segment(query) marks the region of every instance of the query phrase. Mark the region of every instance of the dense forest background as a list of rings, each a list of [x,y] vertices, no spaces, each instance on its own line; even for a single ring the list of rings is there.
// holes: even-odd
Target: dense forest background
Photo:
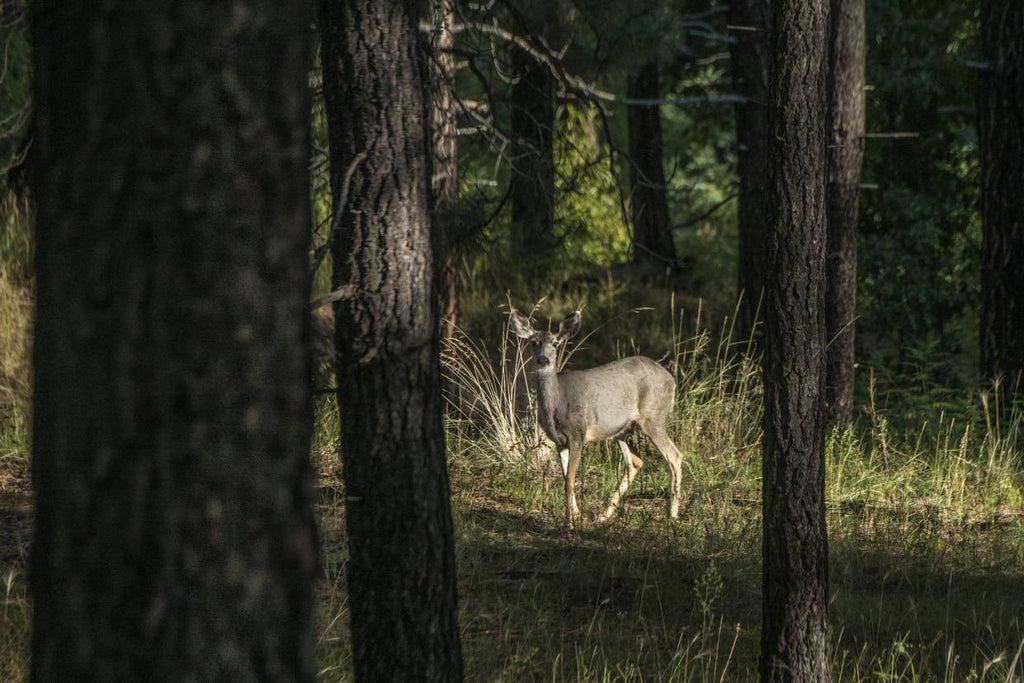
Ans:
[[[732,314],[738,300],[737,152],[728,46],[744,38],[744,30],[728,30],[726,6],[713,3],[681,9],[665,4],[637,10],[612,2],[595,2],[572,9],[571,28],[559,48],[549,47],[565,80],[550,84],[555,92],[553,243],[523,263],[513,250],[509,233],[513,76],[507,54],[509,34],[535,38],[525,17],[543,17],[542,8],[460,7],[453,54],[458,66],[453,80],[458,121],[459,203],[450,239],[458,248],[467,330],[480,330],[509,291],[522,307],[570,284],[601,280],[629,291],[631,271],[601,275],[600,269],[632,260],[633,227],[630,212],[628,117],[630,76],[652,58],[658,63],[661,124],[662,155],[674,252],[669,289],[703,303],[716,321]],[[911,383],[950,398],[976,387],[981,234],[975,96],[978,8],[968,3],[873,1],[867,7],[867,129],[858,242],[857,329],[858,395],[863,403],[871,376],[885,395]],[[30,147],[30,56],[24,12],[10,8],[5,15],[5,68],[2,82],[4,179],[4,261],[29,276],[27,160]],[[325,158],[313,160],[316,233],[324,236],[331,205]],[[313,112],[319,150],[326,150],[326,128],[321,104]],[[326,290],[329,268],[321,264],[320,288]]]
[[[772,552],[762,533],[762,448],[782,347],[762,323],[766,305],[750,283],[771,281],[762,233],[780,212],[767,206],[769,73],[771,2],[756,0],[628,3],[622,0],[317,2],[302,22],[273,3],[254,0],[235,25],[214,12],[209,27],[166,19],[193,49],[197,102],[243,62],[246,88],[279,84],[282,95],[258,100],[298,131],[296,106],[309,112],[308,175],[272,192],[225,191],[198,228],[175,198],[152,202],[153,221],[178,252],[227,254],[212,301],[248,301],[246,258],[263,253],[245,225],[308,222],[308,324],[280,313],[274,346],[231,361],[239,372],[211,378],[201,352],[183,360],[232,406],[245,404],[281,372],[281,396],[252,405],[286,466],[251,471],[246,431],[189,447],[224,459],[194,491],[233,480],[252,487],[241,527],[254,538],[267,526],[279,534],[254,566],[273,556],[295,568],[262,596],[298,596],[265,611],[258,629],[241,629],[230,599],[212,622],[226,643],[274,643],[273,655],[252,661],[328,680],[428,671],[431,678],[482,680],[752,680],[765,674],[764,567]],[[1019,395],[993,384],[985,301],[982,156],[978,131],[1013,130],[1004,91],[978,88],[993,68],[980,36],[1004,30],[1019,78],[1024,14],[1005,1],[865,0],[864,132],[827,149],[863,149],[853,245],[856,267],[854,314],[829,332],[826,348],[854,330],[850,413],[827,412],[821,437],[822,545],[822,665],[838,680],[1019,680],[1024,674],[1024,483]],[[131,181],[60,202],[59,147],[39,145],[39,111],[69,116],[58,101],[33,102],[33,92],[59,92],[36,72],[40,45],[72,62],[37,16],[58,17],[53,3],[0,2],[0,587],[0,679],[26,679],[30,666],[65,665],[32,631],[56,633],[61,593],[29,595],[61,577],[58,560],[97,585],[111,566],[102,552],[65,553],[50,565],[31,544],[34,515],[61,496],[32,478],[55,471],[90,482],[89,453],[62,462],[36,429],[48,415],[77,442],[59,406],[93,406],[86,377],[102,376],[103,358],[72,382],[77,365],[33,367],[32,342],[62,343],[52,307],[37,316],[40,290],[52,305],[56,246],[40,243],[37,225],[58,226],[61,212],[101,215]],[[584,330],[558,361],[578,370],[637,353],[659,360],[678,383],[669,432],[684,455],[683,512],[676,521],[663,515],[669,474],[650,443],[636,441],[645,466],[614,523],[565,529],[561,470],[535,419],[534,364],[507,326],[512,309],[532,315],[538,330],[579,309]],[[623,475],[617,449],[588,445],[577,491],[587,521]],[[253,148],[292,163],[239,165],[238,177],[296,168],[295,139],[267,134]],[[137,86],[159,52],[114,40],[124,60],[109,82]],[[115,239],[96,221],[89,234],[143,254],[153,244],[128,238],[151,224],[142,204]],[[113,610],[104,635],[75,652],[115,651],[139,632]],[[187,647],[190,671],[229,672],[241,659]],[[145,141],[147,122],[127,101],[105,123]],[[138,502],[131,468],[111,486],[110,517]],[[288,345],[308,345],[315,368],[309,386],[298,387]],[[110,592],[140,624],[158,618],[116,580]],[[350,305],[366,272],[381,286],[372,316]],[[162,24],[111,15],[123,29],[106,35],[164,35]],[[183,313],[182,341],[207,311],[201,286]],[[239,587],[207,561],[211,600]],[[116,547],[123,531],[115,523],[98,542],[70,533],[82,548]],[[169,515],[201,530],[211,523],[168,501]],[[208,176],[228,185],[235,169],[216,154]],[[264,128],[223,125],[220,140],[232,141]],[[252,60],[268,39],[289,59]],[[834,254],[823,262],[826,282],[850,260]],[[134,457],[167,450],[129,437]],[[312,444],[301,428],[309,395],[313,396]],[[290,19],[269,29],[252,18],[264,11]],[[291,487],[288,496],[265,495],[275,475]],[[172,639],[148,661],[175,662]],[[153,341],[115,315],[127,325],[126,344]],[[96,638],[84,607],[80,643]],[[154,366],[176,352],[172,343],[153,351]],[[405,642],[382,656],[377,643]],[[139,380],[139,396],[159,383]],[[124,275],[126,290],[145,278]],[[214,537],[209,556],[226,551]]]
[[[653,5],[640,10],[612,2],[566,4],[572,27],[556,46],[535,23],[548,18],[542,6],[459,8],[454,49],[460,192],[457,227],[450,231],[465,278],[463,327],[474,332],[496,328],[495,308],[510,293],[519,307],[587,282],[604,281],[608,293],[641,291],[638,297],[592,313],[598,321],[658,299],[641,294],[652,286],[684,296],[690,310],[700,298],[715,327],[735,310],[738,301],[737,146],[729,47],[751,34],[729,26],[725,4]],[[934,392],[928,401],[944,401],[977,388],[981,232],[975,102],[978,8],[969,4],[933,2],[870,2],[867,8],[867,129],[858,238],[857,320],[858,403],[864,406],[872,376],[883,400],[901,398],[901,410],[913,410],[899,389],[912,386]],[[559,58],[553,71],[564,77],[547,85],[555,91],[553,243],[531,251],[524,263],[511,230],[516,171],[513,112],[517,75],[509,61],[507,35],[520,36]],[[636,98],[632,78],[653,58],[661,84],[646,98],[661,101],[661,151],[673,252],[658,264],[672,275],[635,283],[636,270],[600,270],[632,261],[634,239],[628,110],[648,108],[623,103]],[[592,307],[607,299],[598,287],[576,294]],[[318,198],[320,224],[328,222],[328,199]]]

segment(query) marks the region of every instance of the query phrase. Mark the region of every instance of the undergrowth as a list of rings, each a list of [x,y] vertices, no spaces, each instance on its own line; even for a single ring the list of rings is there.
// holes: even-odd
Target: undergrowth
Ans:
[[[489,339],[462,334],[445,351],[446,369],[464,388],[445,421],[457,540],[462,636],[468,681],[727,681],[756,679],[760,620],[760,431],[762,392],[757,358],[746,340],[733,340],[728,321],[711,330],[701,310],[632,308],[610,320],[600,318],[612,305],[592,293],[543,303],[536,317],[555,319],[581,305],[590,331],[562,360],[569,367],[585,367],[638,351],[659,359],[677,377],[678,393],[670,433],[684,454],[684,510],[678,521],[666,518],[667,469],[654,447],[639,440],[634,450],[647,462],[627,495],[622,513],[608,526],[589,524],[572,536],[563,530],[563,478],[553,453],[536,427],[528,357],[503,327],[510,302],[492,303]],[[896,399],[869,393],[853,429],[830,434],[826,442],[828,519],[831,561],[830,612],[833,671],[843,681],[1015,681],[1024,678],[1024,615],[1019,586],[1024,585],[1024,465],[1020,453],[1021,413],[1000,419],[978,396],[967,395],[914,423],[889,412]],[[322,681],[352,678],[345,571],[347,556],[335,401],[320,397],[311,458],[321,474],[318,498],[322,570],[318,587],[316,646]],[[0,678],[17,679],[26,676],[30,609],[24,568],[28,533],[22,528],[0,551],[0,650]],[[6,318],[26,321],[15,333],[3,327],[3,372],[20,378],[13,399],[27,417],[27,356],[24,348],[31,292],[26,281],[4,280],[0,302]],[[621,477],[618,450],[599,443],[586,449],[577,493],[586,519],[594,519]],[[6,448],[27,459],[27,429],[5,419]],[[621,290],[617,301],[637,300]]]
[[[680,389],[670,432],[685,454],[689,503],[680,521],[666,519],[667,470],[653,446],[639,449],[647,464],[630,490],[623,514],[607,527],[592,525],[574,537],[563,532],[561,473],[550,448],[520,449],[521,439],[500,439],[493,419],[466,409],[448,421],[450,468],[453,480],[467,666],[472,680],[655,680],[708,681],[756,679],[760,613],[760,417],[762,393],[757,363],[746,341],[733,342],[727,326],[713,334],[694,315],[670,314],[672,337],[662,361],[675,374]],[[832,661],[837,680],[1012,681],[1024,677],[1024,606],[1018,593],[1024,574],[1024,479],[1019,445],[1021,414],[1013,413],[999,424],[977,395],[908,429],[891,421],[875,399],[868,401],[852,429],[830,433],[826,441],[828,522],[831,542]],[[445,360],[455,377],[488,376],[472,388],[475,402],[493,388],[516,387],[528,397],[517,404],[498,390],[488,396],[500,410],[505,432],[534,429],[529,398],[530,366],[505,332],[489,345],[462,338],[450,347]],[[579,493],[585,517],[594,518],[621,475],[617,452],[605,445],[591,445],[584,459]],[[602,345],[606,361],[638,346],[629,338]],[[546,305],[555,320],[565,306]]]
[[[30,436],[31,377],[30,368],[32,307],[33,297],[30,269],[31,253],[28,235],[27,211],[22,202],[8,192],[0,196],[0,461],[17,461],[18,466],[24,466],[28,459]]]

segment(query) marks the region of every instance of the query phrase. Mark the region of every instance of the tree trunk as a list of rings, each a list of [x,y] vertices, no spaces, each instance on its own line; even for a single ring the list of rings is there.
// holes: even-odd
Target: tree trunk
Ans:
[[[554,226],[554,183],[555,179],[553,155],[554,107],[554,80],[547,67],[537,63],[533,57],[519,48],[513,48],[513,67],[520,80],[512,87],[511,104],[512,158],[509,197],[511,204],[511,231],[513,252],[520,257],[529,257],[522,265],[542,267],[544,255],[550,252],[555,243]]]
[[[763,527],[762,681],[828,681],[830,677],[826,638],[828,559],[824,496],[824,440],[822,395],[825,363],[824,278],[826,231],[826,165],[828,0],[775,0],[773,20],[769,131],[769,164],[764,359],[765,406],[763,448]]]
[[[747,100],[735,107],[738,158],[737,171],[739,182],[738,215],[739,239],[738,286],[742,297],[739,310],[738,333],[745,336],[754,332],[764,284],[767,242],[765,219],[767,212],[766,186],[768,181],[768,109],[770,52],[768,39],[771,28],[771,0],[736,0],[730,3],[729,24],[754,29],[734,32],[735,42],[731,47],[732,70],[734,89]]]
[[[35,143],[32,177],[37,209],[35,252],[37,281],[33,470],[36,510],[31,577],[33,595],[32,678],[36,680],[315,680],[311,625],[316,554],[312,472],[308,462],[311,426],[307,316],[309,227],[309,123],[307,13],[301,1],[239,0],[227,6],[187,0],[172,6],[114,2],[103,7],[42,0],[33,4]]]
[[[630,105],[627,110],[629,134],[631,209],[634,233],[633,240],[633,261],[651,263],[672,267],[676,259],[671,223],[668,210],[666,184],[662,156],[662,139],[660,110],[658,106],[642,106]],[[656,100],[660,98],[659,73],[657,62],[651,59],[629,78],[628,98]]]
[[[431,142],[422,58],[417,42],[417,14],[414,1],[383,3],[373,0],[321,0],[320,24],[323,40],[324,85],[331,154],[332,187],[337,197],[347,170],[356,163],[334,250],[335,287],[352,286],[356,295],[337,306],[339,396],[349,551],[348,576],[355,676],[359,680],[460,680],[461,658],[457,614],[453,532],[443,432],[436,287],[436,239],[430,228]]]
[[[853,416],[854,366],[854,322],[856,314],[857,232],[861,174],[864,152],[865,110],[865,0],[831,0],[830,118],[831,132],[828,154],[827,222],[826,338],[828,342],[826,366],[826,426],[848,427]]]
[[[1022,393],[1021,374],[1024,369],[1024,35],[1024,5],[1018,0],[983,0],[981,7],[981,38],[983,59],[989,67],[978,75],[978,132],[981,161],[983,241],[982,268],[981,367],[983,380],[999,381],[1000,408],[1007,409],[1013,396]]]
[[[436,31],[434,63],[431,98],[433,166],[432,187],[435,204],[435,219],[442,237],[442,255],[440,263],[439,307],[440,311],[440,333],[442,342],[453,337],[459,321],[461,280],[458,249],[463,226],[457,225],[455,208],[459,198],[458,150],[456,133],[457,121],[454,90],[455,60],[450,51],[454,44],[454,35],[450,29],[455,22],[454,0],[441,0],[439,7],[431,2],[432,23]]]

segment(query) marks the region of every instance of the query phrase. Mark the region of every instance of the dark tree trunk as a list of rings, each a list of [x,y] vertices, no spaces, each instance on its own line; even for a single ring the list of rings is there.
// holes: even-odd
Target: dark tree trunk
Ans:
[[[309,219],[308,15],[302,1],[240,0],[224,6],[191,0],[172,6],[119,2],[98,6],[42,0],[33,4],[35,83],[36,308],[33,478],[37,507],[31,578],[34,598],[32,670],[33,680],[315,680],[311,623],[316,559],[312,472],[308,462],[311,424],[307,330]]]
[[[769,166],[764,350],[763,527],[762,681],[828,681],[830,676],[826,639],[828,558],[824,495],[824,428],[822,399],[825,364],[825,331],[824,306],[826,219],[827,42],[829,0],[774,0],[769,131]]]
[[[978,131],[981,160],[983,241],[982,274],[981,373],[986,381],[1000,380],[1000,406],[1007,409],[1011,398],[1022,393],[1021,374],[1024,369],[1024,40],[1024,4],[1017,0],[983,0],[981,7],[981,38],[983,58],[989,67],[978,75]]]
[[[536,264],[539,268],[544,260],[536,258],[549,252],[555,243],[554,228],[554,183],[555,179],[553,155],[554,111],[554,79],[547,67],[536,62],[534,57],[519,48],[513,48],[513,68],[519,79],[511,91],[511,115],[512,153],[509,197],[511,204],[511,232],[513,253],[531,258],[523,265]]]
[[[439,288],[440,330],[442,343],[453,336],[459,322],[461,277],[459,269],[459,243],[463,237],[455,209],[459,198],[459,188],[456,103],[454,90],[455,64],[451,49],[454,45],[454,35],[450,29],[455,22],[454,0],[442,0],[438,7],[431,2],[432,21],[436,31],[431,99],[433,159],[432,189],[435,203],[435,219],[442,237],[442,256],[440,262],[440,284]]]
[[[856,313],[857,233],[860,187],[864,150],[865,114],[865,0],[831,0],[830,118],[831,130],[828,158],[827,214],[828,234],[827,244],[826,337],[828,341],[825,386],[826,426],[848,427],[853,417],[854,366],[854,322]]]
[[[633,230],[633,261],[673,266],[676,256],[668,207],[666,185],[662,155],[662,139],[660,110],[658,106],[642,106],[630,105],[628,109],[631,203]],[[656,100],[660,98],[659,73],[657,62],[652,60],[643,65],[629,78],[628,98]]]
[[[768,180],[768,111],[770,54],[768,37],[771,27],[771,0],[736,0],[730,3],[729,24],[751,29],[733,32],[737,42],[731,46],[732,73],[735,91],[748,99],[735,108],[738,158],[737,170],[739,181],[738,216],[739,238],[738,285],[742,298],[739,310],[738,333],[744,336],[753,333],[764,285],[767,243],[766,208],[766,187]]]
[[[334,253],[336,287],[351,286],[356,294],[337,307],[339,396],[350,559],[348,569],[355,675],[367,681],[460,680],[461,658],[457,619],[454,545],[442,419],[434,234],[431,230],[430,173],[432,149],[421,50],[417,44],[417,15],[414,1],[383,3],[376,0],[324,0],[320,3],[325,93],[330,141],[332,186],[337,196],[348,168],[356,163]]]

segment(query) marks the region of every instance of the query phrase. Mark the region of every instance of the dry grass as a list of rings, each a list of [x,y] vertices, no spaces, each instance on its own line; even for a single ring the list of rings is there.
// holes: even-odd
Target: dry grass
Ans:
[[[690,502],[681,520],[666,520],[662,505],[668,478],[659,458],[641,472],[621,515],[610,527],[589,527],[571,537],[562,530],[561,476],[555,467],[541,468],[514,446],[501,454],[489,420],[449,422],[449,454],[455,503],[467,665],[471,680],[756,680],[760,573],[760,387],[757,363],[724,331],[716,338],[705,330],[683,337],[680,324],[674,331],[674,353],[666,362],[677,376],[681,390],[672,427],[689,467]],[[832,548],[833,664],[838,681],[1015,681],[1024,676],[1024,606],[1018,594],[1024,577],[1024,491],[1016,416],[997,431],[990,421],[936,416],[936,422],[900,432],[873,402],[859,428],[831,435],[827,446],[829,523]],[[581,505],[592,519],[620,475],[616,454],[592,445],[584,459],[580,485]],[[484,343],[462,343],[481,376],[498,372],[509,352],[500,349],[490,361]],[[530,417],[507,411],[506,422]],[[503,425],[509,434],[532,426]],[[478,390],[502,385],[477,383]]]
[[[13,269],[0,262],[0,342],[0,461],[16,459],[26,463],[29,451],[29,421],[31,401],[31,374],[30,369],[32,304],[33,298],[30,282],[18,276]]]
[[[533,419],[524,352],[506,333],[489,344],[462,336],[446,351],[446,361],[473,390],[479,403],[446,421],[456,529],[462,630],[468,681],[728,681],[756,679],[760,613],[760,387],[757,363],[723,330],[713,335],[699,325],[684,335],[681,315],[671,315],[671,352],[664,361],[677,377],[680,392],[670,430],[687,457],[686,508],[679,520],[666,519],[667,468],[654,456],[635,481],[621,516],[608,526],[587,526],[572,536],[563,529],[562,475],[542,442]],[[870,407],[859,428],[830,436],[827,447],[833,665],[837,681],[984,681],[1004,683],[1024,679],[1024,607],[1019,594],[1024,581],[1024,494],[1018,415],[998,427],[992,419],[937,416],[914,431],[894,428],[881,407]],[[320,399],[313,453],[322,481],[318,505],[323,571],[318,587],[317,652],[323,681],[351,679],[345,571],[347,556],[334,400]],[[31,518],[27,479],[0,479],[0,680],[19,680],[27,676],[30,608],[24,570]],[[30,290],[23,281],[4,279],[0,306],[23,324],[3,327],[3,364],[18,381],[6,385],[14,406],[27,417]],[[618,456],[605,447],[589,447],[584,458],[579,493],[585,516],[594,517],[621,475]],[[11,462],[27,463],[27,426],[13,432]],[[629,338],[614,345],[619,350],[637,346]],[[595,357],[611,346],[587,349]]]

